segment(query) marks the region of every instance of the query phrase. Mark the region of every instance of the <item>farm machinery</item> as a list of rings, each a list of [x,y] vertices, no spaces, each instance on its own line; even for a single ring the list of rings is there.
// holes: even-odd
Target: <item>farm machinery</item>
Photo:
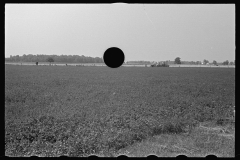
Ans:
[[[151,67],[169,67],[169,65],[164,62],[162,63],[158,62],[158,63],[151,64]]]

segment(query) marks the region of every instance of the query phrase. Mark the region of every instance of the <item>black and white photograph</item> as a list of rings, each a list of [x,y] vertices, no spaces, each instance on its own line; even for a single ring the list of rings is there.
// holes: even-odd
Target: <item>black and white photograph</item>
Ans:
[[[4,18],[5,90],[5,157],[12,157],[123,157],[235,157],[235,101],[236,9],[235,4],[209,4],[127,3],[119,2],[112,3],[5,3]]]

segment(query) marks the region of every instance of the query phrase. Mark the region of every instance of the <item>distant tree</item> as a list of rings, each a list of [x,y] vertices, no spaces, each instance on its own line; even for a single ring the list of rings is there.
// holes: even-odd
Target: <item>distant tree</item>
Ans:
[[[52,57],[48,57],[47,59],[47,63],[48,61],[50,64],[50,66],[53,61],[54,63],[54,59]]]
[[[197,61],[195,62],[197,65],[201,64],[201,61]]]
[[[227,60],[222,63],[224,65],[228,65],[229,63],[229,61]]]
[[[217,65],[217,61],[213,60],[213,64],[216,65]]]
[[[177,64],[181,64],[181,62],[180,57],[179,57],[175,58],[175,59],[174,63]]]
[[[18,61],[20,61],[20,59],[19,55],[16,55],[16,56],[15,60]]]
[[[209,61],[205,59],[203,61],[204,66],[205,65],[208,63],[209,63]]]
[[[230,62],[229,65],[234,65],[234,62]]]

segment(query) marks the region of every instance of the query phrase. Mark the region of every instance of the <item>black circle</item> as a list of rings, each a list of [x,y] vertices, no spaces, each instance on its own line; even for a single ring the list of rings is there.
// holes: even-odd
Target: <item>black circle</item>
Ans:
[[[108,67],[113,68],[117,68],[121,66],[124,62],[125,58],[124,54],[122,50],[116,47],[110,47],[112,48],[108,48],[104,53],[103,58],[104,62]]]

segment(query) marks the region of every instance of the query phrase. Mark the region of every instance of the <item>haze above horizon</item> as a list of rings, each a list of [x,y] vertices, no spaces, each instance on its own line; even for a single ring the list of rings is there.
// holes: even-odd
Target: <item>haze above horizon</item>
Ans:
[[[235,51],[236,47],[235,40],[235,4],[125,4],[119,3],[117,4],[5,4],[5,57],[27,54],[64,55],[81,55],[93,57],[102,57],[105,50],[110,47],[118,47],[123,50],[125,57],[125,61],[162,61],[169,60],[173,61],[176,57],[180,57],[182,61],[202,61],[206,58],[210,63],[214,60],[221,62],[227,60],[231,61],[235,60]]]

